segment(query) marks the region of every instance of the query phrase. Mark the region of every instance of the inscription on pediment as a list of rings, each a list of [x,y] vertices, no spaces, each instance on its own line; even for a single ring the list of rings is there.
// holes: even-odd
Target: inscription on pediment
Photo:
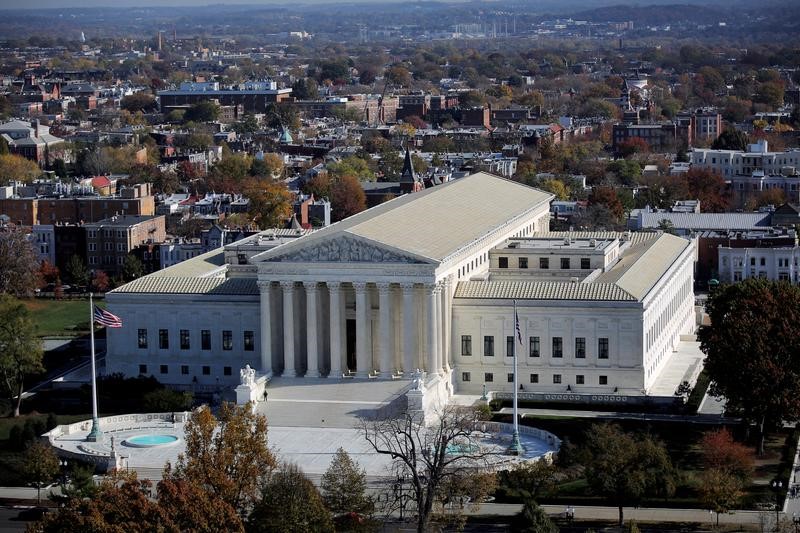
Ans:
[[[305,247],[270,259],[269,261],[284,262],[317,262],[404,263],[409,264],[422,262],[413,257],[403,255],[356,239],[345,237],[339,237],[332,240],[310,244]]]

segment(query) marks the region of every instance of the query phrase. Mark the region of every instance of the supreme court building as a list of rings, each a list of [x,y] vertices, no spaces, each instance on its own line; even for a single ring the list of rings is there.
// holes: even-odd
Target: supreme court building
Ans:
[[[308,376],[338,379],[408,379],[417,368],[444,384],[448,392],[508,391],[515,341],[522,385],[526,391],[642,395],[655,385],[684,334],[694,333],[693,287],[693,242],[662,233],[549,233],[548,228],[551,194],[488,174],[477,174],[395,199],[312,233],[297,230],[267,231],[141,278],[107,293],[108,308],[123,319],[124,327],[108,331],[107,372],[154,376],[166,384],[205,386],[238,384],[239,369],[249,364],[261,373],[300,379]],[[512,301],[516,300],[521,330],[516,336]]]

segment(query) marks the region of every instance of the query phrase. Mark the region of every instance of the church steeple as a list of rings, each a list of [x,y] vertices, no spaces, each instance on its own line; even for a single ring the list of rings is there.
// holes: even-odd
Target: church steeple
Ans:
[[[400,179],[399,181],[402,183],[415,183],[417,180],[414,170],[410,152],[410,151],[407,145],[405,154],[403,167]]]

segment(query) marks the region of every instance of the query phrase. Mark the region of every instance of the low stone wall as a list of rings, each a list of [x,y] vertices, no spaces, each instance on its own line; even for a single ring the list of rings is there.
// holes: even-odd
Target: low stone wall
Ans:
[[[520,425],[518,433],[532,436],[547,443],[555,449],[545,453],[542,457],[549,461],[553,460],[560,449],[562,442],[557,436],[545,430],[528,426]],[[513,435],[513,424],[500,422],[493,422],[487,421],[477,423],[477,428],[484,432],[491,433]]]
[[[133,414],[117,415],[99,418],[99,422],[103,431],[112,430],[133,429],[134,427],[147,426],[153,427],[156,424],[166,424],[183,423],[188,420],[190,412],[174,412],[172,413],[155,413]],[[61,436],[81,432],[87,432],[91,429],[92,419],[87,420],[67,425],[59,425],[42,436],[46,438],[52,443],[57,438]]]

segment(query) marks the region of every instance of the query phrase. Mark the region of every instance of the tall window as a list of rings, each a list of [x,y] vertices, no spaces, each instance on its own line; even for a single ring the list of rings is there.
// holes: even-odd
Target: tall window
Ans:
[[[484,356],[494,356],[494,336],[484,336]]]
[[[539,259],[539,268],[542,269],[549,269],[549,258],[543,257]]]
[[[210,330],[201,330],[201,350],[211,350],[211,334]]]
[[[159,349],[169,349],[169,343],[168,330],[166,329],[159,329]]]
[[[498,260],[498,264],[499,268],[503,269],[507,269],[508,267],[508,257],[499,257]]]
[[[581,269],[590,269],[590,259],[588,258],[581,258]]]
[[[222,335],[222,346],[223,350],[232,350],[233,346],[232,339],[232,330],[223,330]]]
[[[527,269],[528,267],[528,258],[526,257],[522,257],[518,258],[518,268],[523,269]]]
[[[570,269],[570,258],[561,258],[561,269]]]
[[[472,356],[472,351],[471,336],[469,335],[461,335],[461,356]]]
[[[180,347],[182,350],[186,350],[190,349],[190,337],[189,330],[181,329],[180,332]]]
[[[577,385],[581,385],[585,384],[585,380],[584,375],[576,375],[576,383]]]
[[[507,357],[513,357],[514,353],[514,336],[506,336],[506,347]]]
[[[484,377],[484,381],[487,383],[493,382],[493,373],[485,373]]]
[[[471,378],[470,372],[462,372],[462,381],[464,382],[468,382],[472,379]]]
[[[147,329],[138,329],[138,348],[142,349],[146,349],[148,346],[148,342]]]
[[[552,342],[552,358],[559,358],[563,357],[563,341],[561,337],[553,337]]]
[[[531,357],[540,357],[540,337],[536,336],[529,337],[529,352]]]
[[[539,375],[534,373],[535,374],[530,374],[530,383],[535,384],[539,382]]]
[[[246,330],[244,333],[244,351],[254,351],[254,332]]]
[[[609,359],[609,338],[598,338],[598,359]]]
[[[586,358],[586,339],[582,337],[577,337],[575,340],[575,358]]]
[[[561,384],[562,380],[562,378],[560,374],[554,374],[553,377],[553,384]]]

